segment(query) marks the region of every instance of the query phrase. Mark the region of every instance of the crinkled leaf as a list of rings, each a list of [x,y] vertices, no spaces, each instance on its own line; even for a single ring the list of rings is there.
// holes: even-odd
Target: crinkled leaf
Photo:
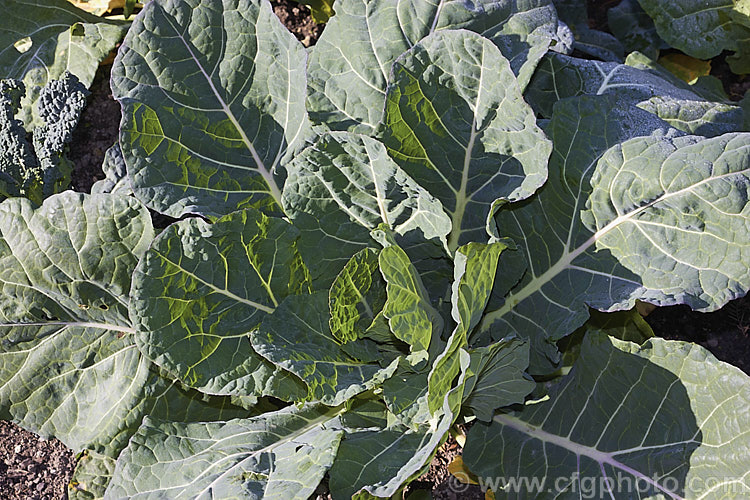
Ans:
[[[523,403],[525,398],[535,387],[535,382],[523,373],[528,366],[529,352],[529,344],[516,339],[511,339],[498,342],[486,347],[480,347],[469,350],[471,362],[465,385],[462,411],[470,415],[475,414],[479,420],[490,421],[497,409],[515,404]]]
[[[73,475],[70,480],[67,487],[68,498],[71,500],[96,500],[104,498],[105,491],[111,479],[115,466],[115,459],[111,457],[87,450],[85,450],[78,459],[76,465]]]
[[[310,89],[309,104],[312,119],[333,129],[373,132],[382,119],[386,88],[391,81],[391,67],[396,58],[426,37],[441,30],[463,28],[482,34],[493,41],[500,49],[519,79],[521,89],[525,87],[538,61],[556,38],[557,18],[551,0],[526,0],[518,1],[500,0],[440,0],[436,2],[421,0],[406,2],[395,0],[336,0],[336,12],[312,52],[310,63]]]
[[[664,122],[643,110],[622,108],[610,96],[584,96],[561,101],[556,105],[554,117],[547,127],[555,146],[550,165],[548,182],[535,197],[522,205],[506,205],[499,210],[495,217],[499,234],[512,239],[518,247],[516,251],[502,253],[500,268],[525,269],[519,280],[499,279],[487,312],[475,334],[474,345],[486,345],[514,333],[531,340],[531,373],[548,373],[559,358],[554,342],[580,327],[588,317],[587,303],[600,309],[610,309],[617,300],[637,283],[636,277],[605,252],[595,252],[591,232],[581,225],[580,214],[591,191],[590,179],[599,157],[610,147],[628,138],[653,133],[666,133]]]
[[[177,418],[209,420],[222,415],[233,417],[249,413],[220,398],[202,400],[198,393],[182,389],[158,375],[135,346],[127,311],[132,271],[154,235],[148,211],[135,199],[117,195],[89,195],[67,192],[48,198],[39,209],[23,198],[8,199],[0,205],[0,283],[2,287],[0,310],[0,417],[16,421],[24,427],[44,436],[55,436],[73,450],[88,449],[115,457],[146,414]]]
[[[432,306],[427,292],[418,273],[410,261],[406,253],[393,241],[392,236],[382,229],[378,229],[372,233],[384,246],[379,255],[379,264],[382,275],[386,282],[387,300],[383,309],[383,314],[388,320],[390,329],[397,338],[410,345],[412,352],[427,350],[434,334],[440,335],[443,327],[443,322],[438,312]]]
[[[600,137],[601,130],[589,128],[603,119],[593,114],[587,122],[583,121],[587,113],[597,113],[597,107],[591,99],[577,100],[578,116],[566,117],[573,109],[560,106],[551,126],[558,145],[566,152],[559,156],[563,164],[555,165],[554,182],[535,202],[518,209],[501,210],[496,218],[500,233],[511,235],[529,256],[528,273],[524,280],[504,298],[504,306],[487,314],[483,326],[490,329],[495,322],[527,336],[540,329],[550,341],[558,340],[583,322],[587,314],[584,303],[603,312],[633,308],[636,298],[659,305],[686,304],[700,311],[716,310],[730,300],[745,294],[750,286],[750,254],[746,236],[750,179],[747,150],[750,146],[750,134],[736,133],[707,139],[696,136],[668,137],[658,135],[638,137],[612,147],[600,160],[590,155],[616,137],[635,133],[642,125],[629,128],[625,120],[611,128],[612,112],[605,119],[607,137]],[[563,139],[575,135],[573,140]]]
[[[308,285],[307,271],[296,249],[299,232],[288,223],[280,219],[268,217],[252,208],[225,216],[213,225],[194,217],[171,225],[160,234],[141,260],[135,272],[130,314],[137,332],[136,337],[139,348],[159,365],[189,385],[211,394],[252,395],[274,394],[282,398],[297,399],[304,396],[306,389],[298,379],[272,365],[254,352],[248,337],[287,295],[304,292]]]
[[[669,47],[659,36],[653,21],[641,7],[637,0],[623,0],[618,4],[607,11],[608,25],[612,32],[623,45],[626,52],[638,51],[653,59],[658,59],[659,51]]]
[[[383,369],[378,364],[362,362],[345,353],[332,335],[329,327],[328,294],[323,291],[310,295],[288,296],[271,315],[266,316],[259,328],[250,336],[254,350],[278,366],[296,375],[304,381],[309,388],[308,398],[331,406],[338,405],[357,394],[375,387],[393,374],[399,362],[395,360]],[[284,397],[283,392],[276,397]]]
[[[750,3],[746,0],[683,0],[676,2],[665,0],[639,0],[642,7],[654,21],[659,35],[673,47],[699,59],[709,59],[719,55],[724,49],[736,52],[728,60],[733,71],[737,73],[750,73],[750,17]]]
[[[546,168],[551,146],[543,132],[537,127],[534,113],[521,97],[521,91],[506,59],[491,42],[472,32],[454,30],[435,33],[407,51],[393,65],[393,83],[388,87],[384,127],[384,141],[391,154],[407,173],[441,201],[453,221],[448,246],[452,250],[469,241],[483,241],[486,237],[485,228],[491,205],[499,199],[515,201],[529,197],[546,179]]]
[[[430,461],[438,448],[446,439],[448,430],[456,417],[455,408],[462,394],[464,379],[469,362],[469,356],[461,350],[460,370],[461,376],[456,387],[446,394],[440,412],[428,423],[412,428],[398,426],[378,431],[366,431],[347,434],[341,443],[338,454],[331,469],[329,486],[333,499],[338,499],[382,497],[387,498],[391,497],[408,481],[416,476]]]
[[[404,246],[429,245],[429,239],[443,245],[450,230],[450,220],[443,210],[439,201],[407,175],[389,156],[383,144],[370,137],[343,132],[326,134],[296,157],[290,168],[283,194],[284,211],[301,231],[300,250],[310,266],[316,289],[328,289],[333,279],[352,255],[373,243],[369,231],[384,223],[397,234]]]
[[[434,412],[439,409],[445,396],[452,387],[453,382],[459,371],[459,351],[467,347],[469,334],[479,322],[489,299],[493,286],[500,254],[507,248],[505,244],[497,242],[492,244],[470,243],[459,248],[455,256],[454,281],[452,287],[452,317],[456,324],[445,350],[435,360],[429,376],[429,394],[428,399],[430,411]]]
[[[342,432],[338,427],[336,417],[342,409],[317,406],[306,406],[300,409],[292,406],[284,409],[253,418],[210,423],[188,423],[146,419],[118,460],[113,479],[107,491],[107,497],[136,499],[153,497],[174,498],[181,496],[194,499],[231,498],[264,498],[284,500],[306,499],[312,494],[336,455]]]
[[[563,98],[581,95],[613,95],[624,106],[636,106],[658,116],[680,131],[708,136],[742,130],[742,113],[738,106],[713,97],[709,97],[701,90],[664,73],[664,69],[650,69],[642,55],[633,61],[638,67],[628,65],[592,61],[555,54],[544,58],[527,92],[527,97],[532,106],[544,116],[550,117],[555,102]]]
[[[340,342],[344,343],[358,339],[372,323],[384,304],[384,287],[378,268],[378,252],[370,247],[354,255],[336,278],[329,292],[330,329],[333,336]]]
[[[606,484],[616,489],[619,484],[637,485],[640,498],[708,498],[744,497],[750,494],[746,465],[750,460],[748,429],[750,425],[750,379],[738,369],[717,360],[701,346],[656,338],[641,346],[590,332],[583,347],[581,356],[572,372],[550,391],[550,400],[526,406],[518,415],[499,414],[491,424],[477,423],[469,432],[463,456],[465,463],[481,478],[569,478],[563,483],[556,483],[554,489],[535,491],[534,499],[578,498],[584,479],[592,485],[602,485],[596,495],[611,496]]]
[[[278,209],[282,183],[277,171],[301,146],[308,133],[309,123],[304,106],[306,51],[276,16],[266,0],[232,1],[220,3],[195,0],[171,0],[148,3],[134,21],[117,56],[112,73],[113,93],[123,106],[120,142],[136,195],[154,210],[176,217],[190,212],[215,217],[250,206]]]
[[[0,78],[15,78],[23,81],[28,91],[22,102],[20,118],[29,126],[37,126],[43,124],[34,105],[41,89],[50,81],[60,78],[66,70],[72,73],[87,87],[91,85],[100,62],[112,51],[128,29],[129,23],[106,20],[78,9],[65,0],[4,0],[0,6],[5,17],[0,28]]]
[[[553,0],[559,17],[572,31],[574,35],[573,49],[606,61],[622,62],[624,55],[624,48],[618,39],[606,32],[589,28],[588,21],[588,6],[585,0]]]

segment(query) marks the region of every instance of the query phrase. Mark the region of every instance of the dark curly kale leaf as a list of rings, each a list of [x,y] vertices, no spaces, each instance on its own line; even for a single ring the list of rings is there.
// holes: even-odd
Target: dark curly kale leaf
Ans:
[[[75,75],[66,72],[59,80],[49,82],[42,90],[36,104],[39,115],[46,123],[33,131],[33,152],[28,140],[28,134],[20,120],[14,119],[20,110],[20,101],[26,91],[21,81],[9,79],[0,81],[0,197],[24,196],[39,204],[48,196],[66,189],[69,185],[72,166],[65,156],[66,149],[85,105],[88,92]]]

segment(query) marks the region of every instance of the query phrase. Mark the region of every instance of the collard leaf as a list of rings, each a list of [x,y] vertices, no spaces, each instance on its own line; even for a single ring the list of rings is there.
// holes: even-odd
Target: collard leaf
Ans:
[[[49,81],[59,79],[65,71],[72,72],[87,88],[92,83],[99,64],[122,38],[130,23],[106,20],[78,9],[65,0],[1,0],[0,7],[5,16],[0,31],[0,78],[12,78],[24,81],[28,93],[22,101],[20,118],[29,128],[43,124],[34,105],[38,98],[40,91]]]
[[[448,242],[451,252],[468,241],[486,240],[485,228],[491,205],[498,200],[517,201],[528,197],[546,180],[546,166],[552,146],[537,125],[534,114],[521,95],[521,91],[506,59],[491,42],[469,31],[439,31],[422,41],[400,57],[393,65],[393,83],[388,87],[383,135],[390,153],[408,174],[440,200],[451,218],[452,227]]]
[[[565,164],[554,174],[556,182],[533,203],[519,209],[500,210],[496,219],[501,233],[511,235],[529,256],[529,275],[505,297],[503,307],[487,313],[482,326],[490,329],[495,321],[527,337],[533,329],[544,331],[551,342],[565,336],[586,319],[585,304],[605,312],[633,308],[636,298],[659,305],[686,304],[697,310],[712,311],[750,289],[748,241],[744,237],[750,205],[746,202],[750,181],[746,151],[750,142],[750,134],[728,134],[714,138],[650,136],[635,138],[611,148],[598,162],[590,154],[619,134],[626,136],[638,129],[620,120],[620,132],[610,127],[605,138],[590,128],[597,118],[582,126],[565,125],[573,130],[553,132],[559,146],[566,144]],[[594,100],[578,100],[579,119],[596,109]],[[568,206],[569,212],[544,210],[555,198],[557,207]],[[553,130],[567,121],[560,106],[560,120],[553,119]],[[534,220],[545,220],[546,230],[537,229]],[[563,136],[573,133],[578,136],[567,144]]]
[[[569,26],[574,35],[573,48],[579,51],[605,61],[622,62],[624,55],[624,48],[618,39],[606,32],[589,28],[587,3],[583,0],[553,0],[560,19]]]
[[[96,500],[104,498],[105,491],[111,479],[115,466],[115,459],[108,456],[86,450],[78,458],[73,476],[68,484],[67,492],[69,500]]]
[[[332,335],[329,327],[328,296],[324,291],[309,295],[288,296],[274,312],[266,317],[258,330],[250,335],[254,350],[276,365],[296,375],[306,383],[309,388],[308,398],[332,406],[338,405],[358,394],[379,385],[393,374],[398,364],[398,360],[393,360],[389,366],[382,368],[377,364],[359,361],[343,351]]]
[[[430,461],[439,447],[446,439],[448,430],[457,415],[454,411],[457,402],[461,396],[470,357],[463,351],[460,362],[461,375],[455,388],[445,395],[441,410],[430,422],[414,428],[405,428],[399,425],[381,431],[366,431],[347,434],[341,443],[338,454],[331,469],[329,487],[334,500],[352,498],[391,497],[409,480],[417,475]]]
[[[709,75],[711,68],[711,62],[699,60],[683,54],[677,53],[670,53],[660,58],[658,63],[674,74],[679,78],[684,81],[691,84],[697,81],[699,77]]]
[[[229,418],[249,413],[220,398],[203,400],[197,393],[185,390],[162,378],[136,348],[127,310],[133,269],[154,235],[148,211],[134,198],[116,195],[89,195],[67,192],[48,198],[39,209],[23,198],[8,199],[0,205],[0,281],[2,288],[0,311],[0,418],[12,419],[24,427],[44,436],[55,436],[76,452],[85,448],[114,458],[139,425],[144,414],[211,420],[223,414]]]
[[[489,299],[493,286],[499,257],[501,252],[507,248],[505,244],[497,242],[492,244],[470,243],[459,248],[456,253],[454,275],[451,300],[452,304],[452,317],[457,325],[452,333],[445,350],[436,358],[429,376],[429,409],[434,412],[439,409],[445,396],[452,387],[453,382],[459,372],[460,350],[468,347],[468,335],[479,322]]]
[[[555,146],[551,159],[548,182],[533,199],[520,206],[506,205],[495,216],[498,233],[513,240],[517,247],[516,251],[502,253],[500,268],[525,268],[527,272],[515,280],[501,279],[473,340],[473,345],[487,345],[514,333],[531,340],[531,373],[550,373],[559,359],[554,343],[583,324],[588,317],[588,304],[601,309],[610,309],[613,303],[609,299],[620,294],[619,290],[630,290],[637,282],[632,274],[605,253],[594,253],[593,241],[586,243],[592,234],[581,226],[580,216],[590,192],[590,179],[599,157],[610,147],[631,137],[655,133],[667,133],[664,122],[645,111],[618,107],[615,99],[608,96],[583,96],[576,99],[566,99],[556,104],[554,117],[547,127]],[[572,254],[575,249],[587,244],[588,252]]]
[[[300,250],[310,267],[316,289],[328,289],[333,279],[352,255],[373,244],[369,232],[382,224],[386,224],[406,247],[419,244],[426,246],[431,239],[443,247],[450,228],[450,221],[438,200],[406,174],[389,156],[383,144],[367,136],[339,132],[322,135],[315,144],[307,148],[296,157],[289,169],[289,176],[284,187],[283,202],[285,212],[301,231]]]
[[[554,103],[563,98],[581,95],[614,95],[623,106],[636,106],[658,116],[674,127],[685,132],[711,136],[742,130],[742,113],[738,106],[713,96],[708,96],[699,88],[693,87],[670,76],[665,75],[663,69],[650,69],[642,55],[633,61],[638,67],[630,67],[631,57],[627,65],[592,61],[556,54],[545,57],[528,90],[527,97],[531,105],[544,116],[550,117]]]
[[[524,373],[528,366],[529,352],[529,344],[516,339],[511,339],[494,343],[486,347],[480,347],[468,350],[471,361],[464,391],[464,400],[462,404],[462,411],[470,415],[475,414],[479,420],[487,422],[491,420],[496,410],[505,406],[523,403],[526,396],[530,394],[537,384]]]
[[[194,217],[174,224],[161,232],[135,270],[130,314],[137,330],[136,338],[140,349],[151,359],[184,382],[207,393],[231,395],[254,395],[275,394],[292,399],[303,398],[307,391],[301,381],[266,361],[253,351],[248,336],[288,295],[306,291],[308,286],[307,271],[296,249],[298,230],[281,219],[267,217],[252,208],[226,216],[212,225]]]
[[[750,73],[750,64],[748,57],[750,53],[750,4],[745,0],[684,0],[676,3],[666,0],[639,0],[642,7],[654,21],[659,35],[673,47],[689,55],[699,59],[709,59],[718,55],[724,50],[730,50],[736,53],[728,58],[732,71],[738,73]]]
[[[406,253],[393,241],[392,237],[383,229],[379,229],[373,232],[375,237],[381,241],[384,246],[379,255],[379,262],[380,270],[387,284],[387,300],[383,309],[383,315],[387,318],[392,332],[400,340],[410,345],[412,352],[426,351],[430,345],[433,335],[440,335],[443,327],[443,322],[438,312],[432,306],[427,292],[418,273],[410,261]]]
[[[91,193],[118,193],[128,195],[132,194],[132,189],[130,185],[130,180],[127,176],[126,166],[119,143],[116,143],[106,151],[103,162],[102,167],[106,177],[94,183],[91,188]]]
[[[335,457],[342,434],[336,418],[342,409],[308,405],[300,409],[293,406],[251,419],[240,419],[211,423],[186,423],[146,419],[118,460],[113,479],[107,491],[107,497],[139,499],[156,496],[175,498],[181,495],[194,499],[235,498],[306,499],[312,494]]]
[[[252,206],[278,210],[281,196],[280,168],[301,146],[308,134],[309,124],[304,106],[306,53],[304,48],[281,23],[266,0],[232,1],[218,4],[189,0],[150,2],[136,18],[117,56],[112,73],[113,94],[123,105],[120,142],[136,196],[157,211],[176,217],[190,212],[217,218],[239,208]]]
[[[580,358],[572,372],[550,391],[550,400],[526,406],[518,415],[500,414],[489,424],[477,423],[469,432],[463,457],[470,469],[486,482],[495,478],[560,478],[553,488],[534,491],[534,498],[544,499],[578,497],[585,479],[598,496],[610,496],[611,490],[623,484],[637,485],[640,498],[724,498],[727,494],[740,498],[750,494],[750,484],[747,479],[749,414],[746,410],[750,402],[750,379],[738,369],[716,359],[698,345],[654,338],[642,347],[600,335],[588,334]],[[494,490],[503,486],[495,482]]]
[[[641,7],[637,0],[623,0],[607,11],[608,25],[612,32],[623,45],[626,52],[638,51],[653,59],[657,59],[661,50],[669,47],[659,36],[653,21]]]
[[[329,293],[330,329],[333,336],[342,343],[357,340],[372,323],[384,304],[384,294],[385,290],[378,269],[378,251],[368,248],[355,254],[336,278]]]
[[[336,130],[354,130],[360,132],[373,132],[382,119],[386,88],[391,81],[391,66],[397,57],[431,34],[440,30],[463,28],[482,34],[493,41],[511,63],[512,70],[519,78],[521,88],[525,87],[539,60],[556,37],[557,21],[555,10],[550,0],[536,0],[518,1],[474,0],[468,2],[453,0],[401,2],[397,0],[380,0],[373,2],[362,0],[336,0],[336,12],[313,50],[310,62],[310,89],[309,104],[312,119]]]

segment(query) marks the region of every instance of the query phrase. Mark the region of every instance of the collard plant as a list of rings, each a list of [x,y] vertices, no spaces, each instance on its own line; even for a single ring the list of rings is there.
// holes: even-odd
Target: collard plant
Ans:
[[[119,149],[109,154],[108,180],[91,195],[61,193],[38,206],[16,197],[0,204],[0,269],[3,286],[0,415],[82,451],[70,496],[118,498],[308,498],[326,475],[333,498],[392,497],[424,471],[453,424],[473,420],[463,460],[499,497],[578,497],[583,479],[607,485],[624,476],[636,482],[646,498],[723,498],[730,486],[737,499],[748,493],[750,379],[693,344],[657,339],[633,309],[638,300],[660,305],[684,303],[706,312],[746,293],[750,284],[749,211],[750,138],[741,109],[710,88],[681,83],[638,52],[623,63],[572,58],[570,37],[552,2],[339,0],[321,39],[308,53],[281,24],[266,0],[211,2],[174,0],[150,2],[135,19],[115,62],[111,85],[123,111]],[[559,491],[512,491],[495,479],[516,476],[558,479]],[[147,208],[182,219],[154,235]]]

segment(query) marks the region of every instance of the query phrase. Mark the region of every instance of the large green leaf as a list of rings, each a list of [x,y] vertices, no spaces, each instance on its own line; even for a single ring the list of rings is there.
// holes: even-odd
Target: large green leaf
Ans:
[[[383,314],[387,319],[391,330],[396,337],[410,345],[412,352],[427,351],[433,337],[442,334],[443,321],[438,312],[431,305],[428,293],[423,284],[419,274],[410,261],[406,252],[396,244],[391,234],[382,228],[372,233],[384,246],[379,255],[380,270],[386,283],[387,299],[383,309]]]
[[[399,423],[384,430],[370,430],[347,433],[340,445],[338,454],[331,469],[329,486],[332,496],[336,500],[354,498],[363,499],[375,497],[388,498],[394,496],[407,481],[416,477],[429,463],[440,445],[445,441],[449,429],[457,415],[457,407],[463,393],[463,387],[470,358],[465,351],[461,351],[459,370],[461,374],[455,387],[445,394],[439,412],[428,423],[424,423],[413,428],[406,428]]]
[[[683,0],[676,2],[665,0],[639,0],[640,4],[654,21],[659,35],[673,47],[699,59],[707,59],[717,56],[725,49],[737,52],[728,59],[733,70],[738,73],[750,73],[750,2],[746,0]]]
[[[738,369],[717,360],[702,347],[692,344],[655,338],[640,346],[591,332],[587,336],[580,358],[571,373],[550,390],[549,400],[528,405],[516,415],[500,414],[489,424],[477,423],[469,432],[463,457],[470,469],[495,489],[503,486],[502,481],[542,479],[549,488],[498,491],[498,498],[576,499],[587,487],[592,498],[637,498],[670,498],[746,498],[750,493],[747,465],[750,461],[750,379]]]
[[[329,288],[333,279],[352,255],[373,243],[369,231],[385,223],[406,246],[433,240],[439,245],[444,246],[446,237],[450,231],[450,220],[443,210],[439,201],[407,175],[389,156],[383,144],[370,137],[343,132],[325,134],[295,158],[289,168],[289,174],[283,190],[284,211],[301,231],[300,251],[309,265],[316,288]]]
[[[550,54],[543,59],[528,89],[527,97],[531,105],[544,116],[551,117],[554,103],[563,98],[581,95],[613,95],[624,106],[636,106],[657,115],[674,127],[685,132],[709,136],[742,130],[743,114],[739,106],[707,93],[698,86],[692,86],[679,80],[645,56],[638,54],[629,56],[626,64],[610,63],[580,59],[558,54]]]
[[[528,273],[518,286],[505,295],[502,306],[486,314],[482,326],[501,335],[508,330],[539,339],[539,331],[552,342],[574,331],[587,317],[586,305],[606,311],[632,308],[637,298],[659,305],[685,303],[698,310],[711,311],[744,294],[750,287],[750,249],[746,233],[750,204],[746,201],[750,183],[747,151],[750,146],[750,134],[736,133],[708,139],[695,136],[672,137],[650,136],[633,138],[608,150],[599,160],[596,150],[641,129],[643,122],[634,126],[613,113],[604,118],[594,98],[583,98],[558,107],[551,126],[560,152],[550,186],[533,202],[523,207],[500,210],[496,218],[500,233],[511,236],[528,256]],[[556,360],[555,347],[548,343],[547,355]],[[618,125],[610,126],[616,118]]]
[[[299,231],[283,220],[266,216],[252,208],[225,216],[213,225],[195,217],[171,225],[161,233],[143,257],[134,273],[131,312],[139,348],[159,365],[189,385],[211,394],[254,395],[274,394],[281,398],[302,399],[307,391],[301,381],[266,361],[253,351],[248,336],[288,295],[306,291],[308,286],[307,271],[296,249]]]
[[[561,21],[565,23],[574,34],[573,48],[579,51],[605,61],[611,61],[622,62],[624,55],[624,47],[617,38],[606,32],[589,28],[588,3],[584,0],[553,0]]]
[[[491,206],[498,200],[518,201],[529,197],[546,179],[551,144],[536,124],[534,113],[524,101],[520,89],[507,61],[495,45],[478,35],[465,30],[439,31],[425,39],[401,56],[393,65],[393,83],[388,87],[384,123],[384,141],[391,154],[407,173],[442,202],[453,223],[448,243],[451,252],[466,242],[486,240],[485,228]]]
[[[554,117],[547,127],[555,146],[550,162],[548,182],[533,199],[522,204],[506,205],[496,215],[498,234],[512,239],[518,247],[516,251],[507,251],[502,254],[500,266],[512,279],[499,276],[486,314],[473,336],[472,345],[485,345],[514,333],[532,340],[531,363],[532,373],[546,373],[554,370],[554,365],[559,359],[554,342],[580,327],[588,317],[587,301],[597,300],[595,307],[606,309],[613,304],[606,302],[613,292],[633,287],[633,275],[605,253],[597,254],[589,241],[591,233],[581,225],[579,212],[583,210],[590,191],[590,177],[599,158],[608,148],[630,137],[664,131],[664,122],[645,111],[618,107],[614,98],[607,96],[584,96],[561,101],[556,105]],[[583,243],[590,252],[574,256],[571,252]],[[517,269],[525,269],[525,273],[519,274]]]
[[[638,51],[653,59],[658,59],[660,49],[670,48],[659,36],[653,21],[641,7],[637,0],[622,0],[619,4],[607,10],[608,24],[613,34],[620,40],[627,52]]]
[[[467,414],[475,414],[479,420],[486,421],[491,420],[494,413],[498,408],[523,403],[525,397],[532,392],[536,384],[524,373],[528,366],[529,352],[529,345],[519,339],[508,339],[490,345],[486,347],[479,347],[469,350],[471,362],[465,385],[462,411]]]
[[[263,498],[283,500],[306,499],[312,494],[334,459],[342,434],[337,417],[343,409],[309,405],[298,409],[293,406],[254,418],[211,423],[187,423],[146,419],[119,459],[107,494],[108,498],[153,498],[230,499]]]
[[[332,406],[340,404],[361,392],[374,388],[393,374],[398,364],[398,360],[393,360],[388,367],[382,368],[376,363],[370,363],[357,359],[343,350],[332,335],[329,326],[328,295],[325,291],[309,295],[288,296],[275,311],[264,319],[259,329],[251,335],[252,347],[263,357],[301,378],[309,388],[308,398]]]
[[[336,15],[332,18],[312,52],[310,63],[310,90],[309,103],[312,119],[337,130],[351,129],[363,132],[373,132],[382,118],[386,87],[391,81],[391,66],[397,57],[431,34],[441,30],[463,28],[482,34],[497,44],[521,82],[521,88],[525,87],[538,61],[556,38],[557,18],[551,0],[440,0],[436,2],[427,0],[404,2],[397,0],[336,0]]]
[[[445,350],[435,360],[429,375],[429,409],[433,412],[440,408],[444,397],[452,387],[453,381],[459,372],[460,350],[468,347],[468,335],[479,322],[490,297],[494,282],[500,253],[507,248],[505,244],[497,242],[492,244],[470,243],[459,248],[455,256],[454,279],[451,298],[452,308],[451,314],[456,326],[452,333]]]
[[[281,193],[279,169],[301,146],[308,132],[309,124],[304,106],[306,51],[279,21],[267,0],[231,1],[221,3],[192,0],[169,0],[148,3],[136,18],[116,58],[112,76],[113,92],[123,107],[120,141],[136,195],[155,210],[176,217],[190,212],[216,217],[247,206],[270,206],[279,209]]]
[[[226,398],[202,399],[198,393],[185,390],[160,376],[136,348],[127,311],[132,271],[154,235],[148,211],[134,198],[116,195],[88,195],[68,192],[48,198],[39,209],[23,198],[9,199],[0,204],[0,283],[2,287],[0,314],[0,418],[11,419],[44,436],[55,436],[75,451],[87,448],[114,458],[146,414],[177,418],[210,420],[222,415],[232,417],[249,413],[231,406]]]
[[[23,120],[27,126],[37,126],[43,124],[37,113],[35,103],[41,90],[49,81],[59,79],[65,71],[72,72],[87,88],[91,85],[100,62],[111,52],[127,31],[129,23],[108,20],[95,16],[75,7],[65,0],[0,0],[0,11],[5,16],[0,26],[0,78],[12,78],[22,80],[27,90],[18,118]]]

